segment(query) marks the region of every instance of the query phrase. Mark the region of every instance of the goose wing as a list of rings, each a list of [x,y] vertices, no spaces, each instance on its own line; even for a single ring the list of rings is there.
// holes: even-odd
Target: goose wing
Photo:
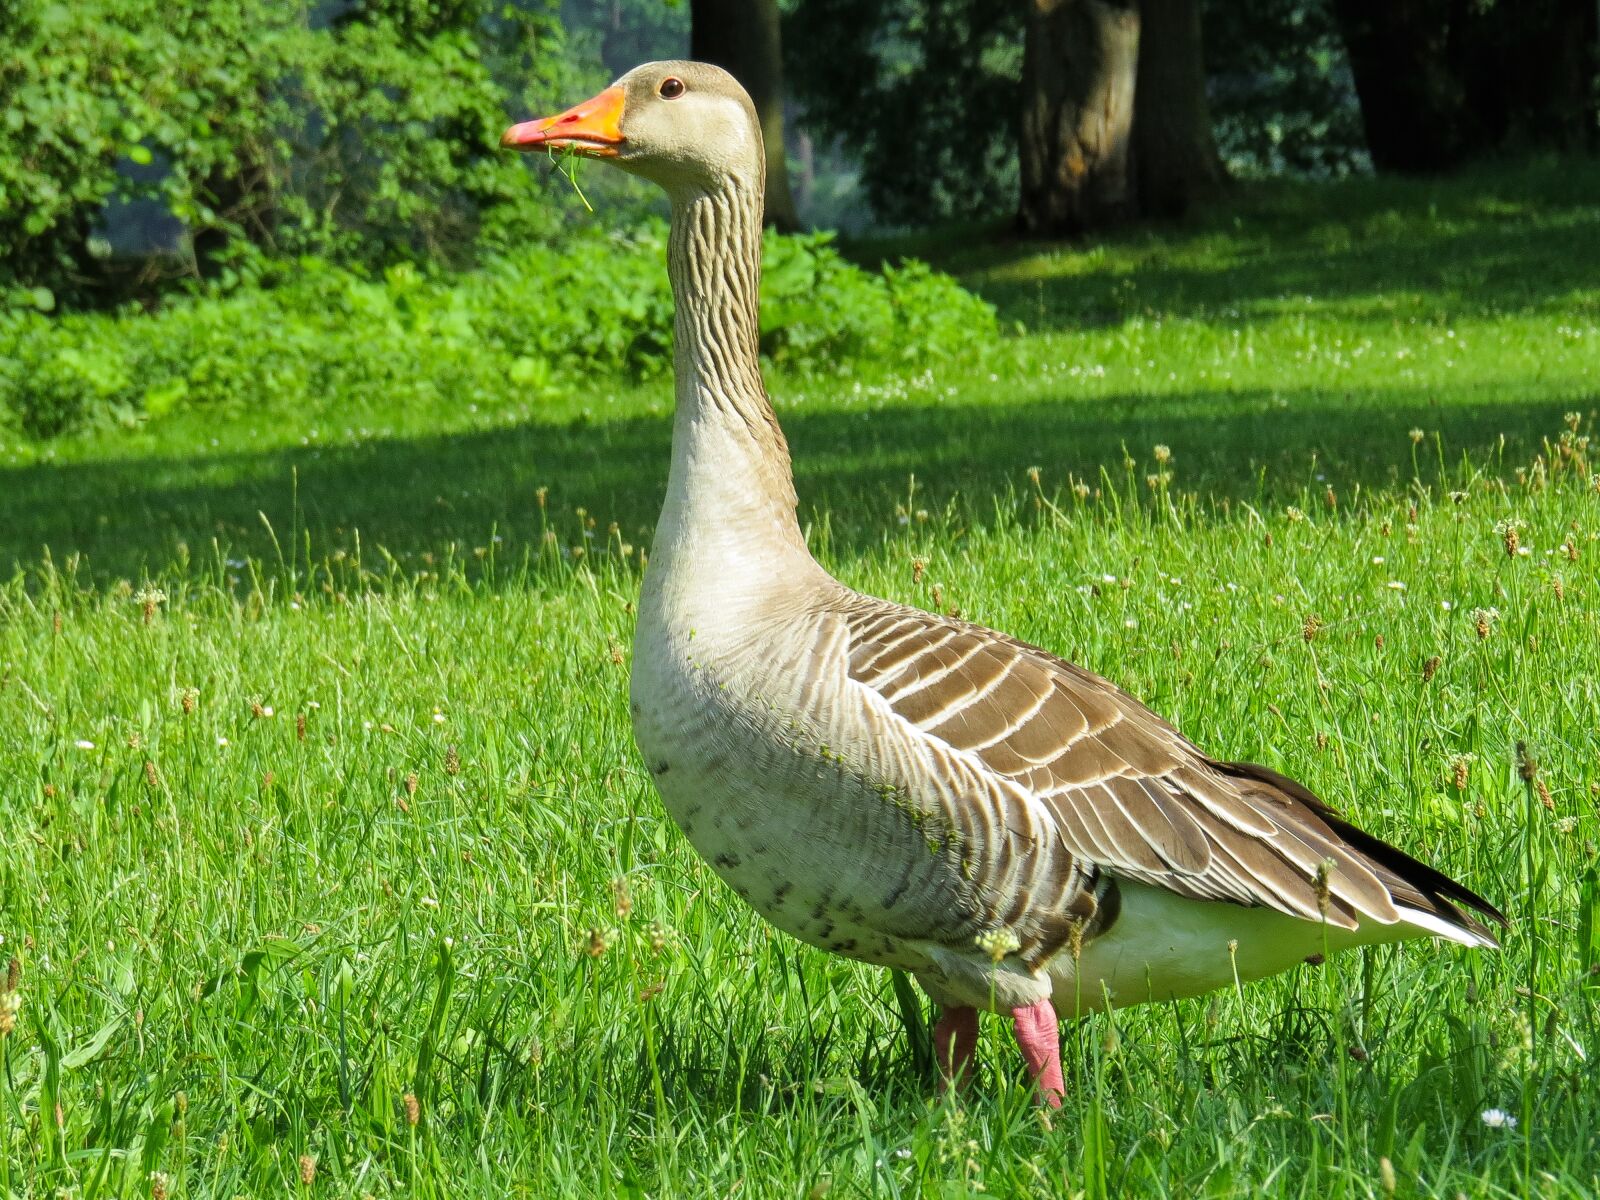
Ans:
[[[970,849],[964,866],[990,897],[1005,897],[1003,917],[1018,918],[1078,898],[1069,919],[1083,920],[1082,892],[1100,873],[1156,886],[1190,898],[1259,906],[1348,929],[1368,920],[1388,925],[1414,912],[1429,914],[1474,941],[1493,939],[1462,906],[1502,920],[1492,906],[1453,881],[1348,824],[1306,789],[1262,767],[1212,761],[1164,720],[1108,681],[1035,647],[977,626],[875,601],[846,616],[848,675],[883,719],[896,722],[919,750],[920,778]],[[1066,933],[1045,919],[1036,936],[1048,944]]]

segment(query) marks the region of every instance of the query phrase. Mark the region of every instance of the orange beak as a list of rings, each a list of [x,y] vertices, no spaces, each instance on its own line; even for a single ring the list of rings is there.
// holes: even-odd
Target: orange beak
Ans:
[[[573,107],[558,115],[515,125],[506,130],[501,139],[502,147],[526,151],[543,148],[566,149],[590,156],[613,157],[618,153],[616,147],[626,141],[620,129],[625,96],[623,89],[613,85],[591,99]]]

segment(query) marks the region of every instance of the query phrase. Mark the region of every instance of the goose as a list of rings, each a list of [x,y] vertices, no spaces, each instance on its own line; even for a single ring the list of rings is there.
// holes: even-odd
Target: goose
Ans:
[[[1056,1107],[1064,1094],[1058,1020],[1113,1007],[1174,1000],[1274,974],[1330,950],[1422,936],[1493,949],[1497,908],[1464,886],[1353,825],[1302,785],[1264,766],[1212,759],[1139,701],[1094,673],[999,631],[857,593],[834,579],[812,558],[798,524],[790,454],[760,373],[757,319],[765,156],[753,103],[731,74],[709,64],[674,60],[638,66],[582,105],[507,129],[503,146],[597,157],[661,186],[671,202],[668,268],[675,304],[675,408],[668,484],[639,601],[629,695],[635,741],[667,810],[712,869],[771,925],[824,950],[912,974],[939,1009],[933,1040],[944,1086],[963,1079],[975,1051],[979,1010],[1008,1014],[1038,1101]]]

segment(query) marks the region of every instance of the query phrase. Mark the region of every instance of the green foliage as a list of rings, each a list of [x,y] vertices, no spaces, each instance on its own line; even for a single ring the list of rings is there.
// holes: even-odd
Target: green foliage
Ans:
[[[665,228],[658,221],[627,237],[574,230],[558,252],[541,247],[502,255],[478,271],[455,276],[430,274],[401,262],[376,277],[304,256],[279,286],[175,301],[157,313],[73,314],[52,318],[27,309],[0,316],[0,390],[13,422],[32,437],[50,437],[83,422],[129,424],[185,406],[235,414],[265,407],[314,412],[379,399],[392,409],[428,405],[447,395],[465,403],[491,403],[508,389],[536,394],[562,391],[596,374],[643,378],[663,371],[670,363],[672,305],[664,270]],[[800,373],[849,372],[859,363],[919,364],[970,351],[970,339],[993,340],[993,310],[948,279],[916,263],[871,274],[842,260],[824,233],[791,238],[768,234],[761,346],[773,361]]]
[[[903,224],[994,215],[1014,207],[1016,186],[1016,129],[1022,54],[1022,7],[984,0],[799,0],[784,20],[785,76],[803,109],[807,126],[841,141],[860,158],[864,188],[875,214],[885,223]]]
[[[178,5],[149,0],[88,0],[70,5],[22,0],[0,17],[0,291],[23,289],[42,306],[93,299],[115,283],[99,226],[107,201],[157,198],[188,232],[165,269],[190,274],[210,265],[237,239],[283,253],[317,252],[344,261],[385,262],[408,257],[459,258],[488,215],[529,192],[529,175],[494,145],[509,109],[522,107],[508,81],[549,93],[569,76],[550,54],[561,38],[552,0],[507,6],[490,1],[362,3],[328,24],[312,0],[220,0]]]
[[[1316,177],[1339,177],[1367,166],[1361,115],[1344,46],[1327,0],[1259,0],[1243,5],[1222,0],[1208,0],[1203,4],[1204,50],[1210,105],[1218,147],[1231,172],[1251,174],[1291,173]]]

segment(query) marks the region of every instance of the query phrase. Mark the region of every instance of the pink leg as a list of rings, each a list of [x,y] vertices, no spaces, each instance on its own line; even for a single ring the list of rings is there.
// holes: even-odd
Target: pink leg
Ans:
[[[975,1007],[945,1007],[933,1031],[935,1057],[941,1076],[941,1090],[951,1082],[961,1082],[969,1073],[970,1064],[975,1050],[978,1032],[978,1017]]]
[[[1015,1035],[1043,1103],[1052,1108],[1059,1108],[1064,1094],[1064,1084],[1060,1056],[1058,1021],[1050,1000],[1046,998],[1030,1006],[1014,1009],[1012,1013]]]

